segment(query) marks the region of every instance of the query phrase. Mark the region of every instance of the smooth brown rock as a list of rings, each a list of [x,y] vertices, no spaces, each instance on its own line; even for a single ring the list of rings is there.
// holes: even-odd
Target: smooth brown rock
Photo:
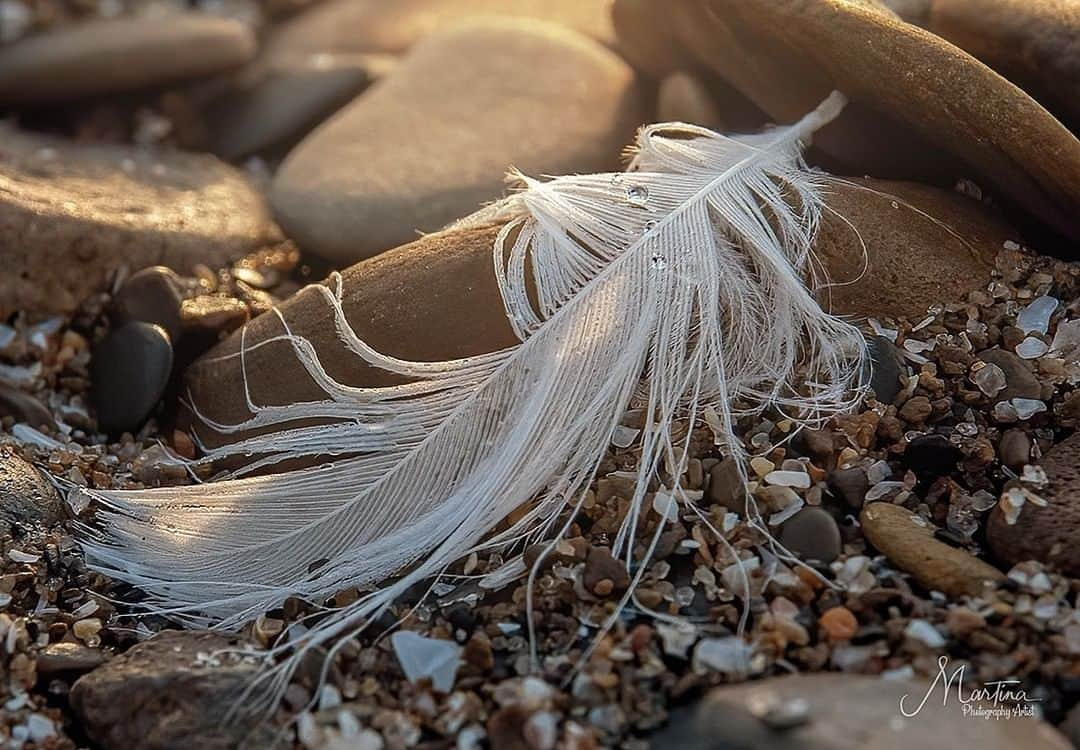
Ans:
[[[968,52],[1022,88],[1042,103],[1075,132],[1080,131],[1080,4],[1072,0],[922,0],[923,7],[906,8],[907,18]]]
[[[683,70],[692,69],[695,65],[687,50],[681,45],[673,44],[675,34],[672,24],[672,15],[664,3],[659,3],[654,0],[615,0],[611,13],[613,24],[619,43],[619,52],[636,67],[658,78]]]
[[[344,310],[357,333],[379,350],[407,359],[439,360],[485,353],[518,343],[507,323],[492,268],[491,249],[497,228],[440,232],[357,264],[344,272]],[[1011,232],[969,199],[932,188],[869,181],[868,185],[888,191],[885,196],[837,183],[830,199],[852,222],[867,242],[871,265],[857,283],[823,292],[821,298],[833,312],[850,315],[892,315],[920,319],[931,302],[965,298],[968,291],[986,285],[995,250]],[[294,332],[310,338],[332,377],[353,385],[382,386],[396,381],[345,354],[334,332],[330,309],[312,291],[302,291],[279,306]],[[236,333],[187,370],[187,382],[201,412],[219,422],[236,422],[248,417],[238,358],[220,359],[238,351],[240,338]],[[323,397],[285,342],[275,342],[247,354],[252,394],[256,404],[284,404]],[[848,282],[860,276],[863,249],[853,228],[834,217],[825,219],[817,245],[819,255],[834,282]],[[247,325],[246,340],[249,346],[281,332],[280,324],[273,315],[262,315]],[[892,207],[892,195],[905,196],[924,211],[936,213],[940,225],[905,207]],[[957,240],[942,224],[971,243],[970,247]],[[715,502],[727,502],[711,490]]]
[[[215,267],[243,254],[272,238],[274,230],[264,201],[242,174],[213,157],[170,150],[106,145],[86,145],[0,127],[0,265],[0,320],[17,310],[32,313],[69,313],[88,295],[105,289],[112,275],[123,266],[132,271],[161,264],[187,274],[198,262]]]
[[[161,17],[142,17],[92,20],[33,35],[11,45],[0,47],[0,102],[5,105],[62,101],[69,99],[136,90],[229,70],[245,63],[254,56],[257,47],[251,28],[234,20],[193,13],[184,13]]]
[[[91,670],[105,662],[107,656],[100,649],[92,648],[76,643],[66,642],[50,644],[38,652],[36,659],[37,672],[42,675],[49,675],[66,672],[85,672]]]
[[[943,180],[974,176],[1050,226],[1073,239],[1080,237],[1080,141],[1032,98],[968,54],[939,37],[904,21],[875,0],[690,0],[670,6],[671,36],[663,44],[689,49],[700,62],[736,87],[779,122],[791,121],[811,109],[835,88],[853,100],[841,118],[815,136],[815,144],[840,161],[838,166],[857,174]],[[665,28],[657,25],[654,32],[659,38]]]
[[[1080,446],[1080,433],[1076,433],[1049,450],[1041,462],[1049,481],[1048,487],[1035,492],[1047,502],[1047,507],[1025,502],[1014,525],[1009,525],[999,507],[995,507],[988,520],[987,535],[991,547],[995,554],[1009,563],[1014,564],[1028,560],[1036,560],[1053,565],[1066,575],[1080,577]]]
[[[56,423],[49,409],[38,399],[12,385],[0,381],[0,417],[10,416],[17,422],[23,422],[34,428],[56,429]]]
[[[2,450],[0,454],[0,528],[7,524],[15,523],[48,526],[58,522],[64,517],[64,505],[53,485],[48,482],[36,468],[8,450]]]
[[[591,40],[563,28],[534,21],[489,19],[432,35],[416,46],[393,75],[320,126],[289,154],[275,178],[272,200],[279,222],[303,250],[343,263],[359,260],[408,241],[419,231],[433,231],[504,194],[506,170],[512,165],[531,175],[602,171],[617,167],[619,154],[644,116],[632,70],[614,54]]]
[[[1006,378],[1006,387],[994,396],[994,402],[1006,401],[1015,398],[1040,399],[1042,389],[1040,384],[1027,362],[1014,353],[1003,349],[990,349],[978,353],[977,358],[986,363],[996,365],[1002,369]]]
[[[320,4],[278,28],[269,38],[267,53],[271,56],[329,52],[338,53],[375,52],[401,54],[430,34],[479,17],[502,17],[544,21],[559,24],[591,37],[606,45],[613,44],[615,35],[611,19],[611,0],[434,0],[332,0]]]
[[[776,677],[713,689],[695,705],[675,712],[669,726],[653,737],[651,747],[685,750],[900,750],[949,750],[956,747],[976,747],[982,750],[1069,750],[1069,743],[1046,721],[1028,718],[988,721],[967,716],[954,688],[946,699],[939,684],[933,687],[930,697],[914,717],[905,718],[899,709],[902,698],[907,712],[913,711],[931,688],[930,681],[904,681],[857,675],[820,673]],[[794,705],[806,705],[805,713],[793,711]]]
[[[492,269],[490,252],[498,227],[433,234],[343,270],[344,306],[350,325],[376,349],[407,359],[434,360],[467,357],[518,344],[502,310],[498,288]],[[306,288],[278,306],[293,331],[311,339],[330,375],[343,382],[383,387],[400,381],[343,353],[332,322],[333,314],[322,298]],[[187,378],[196,405],[205,414],[229,423],[247,418],[238,358],[219,359],[239,351],[240,333],[236,332],[188,369]],[[283,404],[324,397],[285,342],[273,342],[246,354],[249,371],[258,375],[249,379],[254,404]],[[273,314],[262,314],[246,325],[246,340],[249,345],[281,333],[280,323]]]
[[[999,458],[1002,464],[1017,472],[1021,471],[1024,465],[1031,461],[1031,454],[1032,444],[1031,440],[1023,430],[1014,428],[1004,431],[999,444]]]
[[[258,735],[254,734],[252,717],[239,712],[225,721],[227,714],[258,673],[258,662],[218,652],[243,646],[238,640],[218,633],[166,631],[134,647],[79,679],[71,689],[70,702],[88,736],[105,750],[126,750],[137,747],[146,750],[162,750],[187,747],[209,750],[232,750],[239,747],[272,747],[273,728],[266,726]],[[208,664],[212,657],[217,661],[216,665]]]
[[[804,560],[812,560],[827,564],[839,557],[843,547],[840,532],[836,522],[829,512],[819,507],[806,507],[799,511],[782,525],[780,532],[780,543],[788,550]]]
[[[731,511],[741,515],[745,513],[747,499],[744,484],[739,474],[737,461],[731,457],[726,457],[711,468],[709,482],[708,497],[711,503],[721,505]]]
[[[884,501],[866,504],[860,515],[860,522],[866,538],[896,566],[912,575],[927,589],[940,591],[952,597],[981,594],[986,586],[1004,579],[1004,575],[997,569],[967,552],[935,539],[931,525],[905,508]]]
[[[299,138],[365,90],[374,81],[373,66],[367,56],[319,53],[296,59],[286,59],[253,69],[250,75],[228,87],[207,107],[206,116],[209,123],[211,149],[226,159],[237,159]],[[376,69],[383,62],[375,61]]]
[[[690,123],[719,130],[723,121],[723,117],[707,86],[699,79],[692,75],[684,72],[679,72],[666,77],[660,84],[658,95],[657,112],[659,120],[665,122],[677,121]]]
[[[975,201],[956,193],[918,184],[864,179],[829,182],[829,211],[825,212],[816,250],[823,261],[833,286],[818,293],[824,305],[835,312],[848,315],[922,318],[930,304],[964,300],[970,292],[988,284],[995,257],[1006,240],[1018,239],[1015,231]],[[863,274],[864,242],[867,265]]]

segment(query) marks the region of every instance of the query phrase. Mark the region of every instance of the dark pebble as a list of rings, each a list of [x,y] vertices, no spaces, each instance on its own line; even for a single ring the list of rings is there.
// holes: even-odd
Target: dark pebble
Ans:
[[[901,388],[900,377],[906,370],[902,353],[893,343],[883,336],[875,336],[869,339],[868,344],[871,362],[870,373],[870,385],[878,401],[884,404],[892,403]]]
[[[827,469],[832,463],[835,451],[831,432],[823,430],[804,429],[799,432],[795,439],[796,447],[800,452],[812,459],[817,466]]]
[[[865,470],[859,467],[854,467],[845,469],[839,469],[831,473],[826,481],[832,493],[842,499],[849,508],[856,510],[861,509],[866,494],[869,489],[869,481]]]
[[[710,475],[708,496],[712,504],[719,504],[740,515],[745,511],[745,492],[744,485],[738,471],[738,465],[735,459],[731,457],[727,457],[711,468]]]
[[[168,333],[171,340],[175,341],[181,332],[181,311],[182,297],[180,291],[181,279],[170,269],[163,266],[156,266],[139,271],[130,277],[121,287],[113,299],[114,312],[118,324],[136,321],[158,325]]]
[[[17,422],[23,422],[35,428],[45,427],[50,430],[56,429],[56,424],[48,408],[34,397],[15,388],[0,382],[0,417],[10,416]]]
[[[958,449],[951,445],[943,435],[925,435],[916,438],[907,445],[903,458],[904,465],[915,473],[919,480],[925,482],[950,474],[954,469],[961,455]]]
[[[168,334],[160,326],[133,321],[113,330],[94,348],[91,369],[91,399],[96,411],[99,427],[108,433],[134,432],[142,425],[162,396],[169,380],[173,361],[173,352]]]
[[[781,528],[780,535],[780,543],[803,560],[815,560],[825,563],[830,563],[838,557],[842,550],[842,543],[839,529],[831,514],[820,508],[808,507],[801,510],[785,522]]]
[[[1030,462],[1032,444],[1027,434],[1022,429],[1009,429],[1002,435],[999,445],[999,456],[1002,464],[1016,471],[1021,470],[1023,466]]]

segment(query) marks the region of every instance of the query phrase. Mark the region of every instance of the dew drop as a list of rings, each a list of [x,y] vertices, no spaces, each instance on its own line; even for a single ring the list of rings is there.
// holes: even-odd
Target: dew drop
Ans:
[[[638,206],[643,206],[647,204],[649,196],[649,190],[643,185],[635,184],[627,187],[626,193],[628,201],[633,205]]]

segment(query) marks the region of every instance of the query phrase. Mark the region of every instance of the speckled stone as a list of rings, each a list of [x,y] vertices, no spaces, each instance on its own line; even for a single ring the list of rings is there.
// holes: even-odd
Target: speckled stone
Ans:
[[[32,314],[69,313],[87,296],[105,289],[112,275],[122,266],[132,271],[162,264],[186,274],[199,262],[215,268],[276,236],[265,202],[243,174],[210,156],[126,145],[83,144],[21,132],[5,127],[0,128],[0,255],[0,320],[17,310]]]
[[[992,511],[987,524],[987,538],[994,553],[1004,560],[1013,564],[1032,559],[1055,565],[1064,575],[1080,576],[1080,459],[1080,433],[1076,433],[1055,446],[1043,457],[1041,464],[1049,480],[1048,487],[1035,492],[1049,504],[1045,507],[1025,502],[1015,523],[1009,526],[1002,511],[997,507]]]
[[[994,259],[1005,241],[1018,239],[1016,231],[977,202],[952,191],[906,182],[856,179],[843,181],[833,179],[827,187],[829,206],[837,213],[825,212],[816,250],[829,269],[830,286],[819,295],[826,308],[867,317],[906,317],[915,322],[925,315],[928,306],[948,300],[965,299],[971,291],[984,288],[989,281]]]
[[[31,464],[6,449],[0,452],[0,522],[9,523],[51,525],[64,517],[64,505],[54,487]]]
[[[218,656],[219,665],[211,668],[200,662],[199,654],[207,655],[240,646],[238,639],[217,633],[167,631],[135,646],[79,679],[72,688],[70,695],[71,706],[91,739],[105,750],[126,750],[137,747],[147,750],[192,747],[208,750],[272,747],[273,727],[265,724],[259,734],[253,734],[253,717],[240,713],[224,720],[237,697],[258,673],[257,661]]]
[[[941,591],[950,596],[978,595],[986,585],[1004,579],[1004,575],[997,569],[967,552],[935,539],[932,526],[905,508],[886,502],[874,502],[865,505],[860,515],[860,522],[866,538],[896,566],[912,575],[927,589]]]
[[[1080,4],[1072,0],[920,0],[917,4],[907,0],[911,7],[904,9],[908,18],[970,53],[1018,85],[1041,102],[1075,132],[1080,132]]]
[[[437,233],[356,264],[344,273],[345,310],[357,332],[379,350],[398,357],[421,360],[446,359],[489,352],[518,342],[508,325],[491,264],[491,246],[498,229],[485,228]],[[900,228],[913,217],[892,207],[891,200],[857,187],[840,185],[829,200],[848,207],[859,232],[874,239],[872,269],[851,286],[822,293],[821,298],[833,312],[855,316],[891,312],[917,321],[931,302],[954,298],[952,289],[982,288],[991,267],[959,245],[949,245],[949,234],[930,221],[906,234]],[[295,333],[311,338],[332,377],[352,385],[376,386],[396,382],[360,363],[343,351],[334,333],[330,310],[313,294],[302,292],[280,306]],[[201,411],[214,420],[230,423],[247,418],[238,358],[220,359],[239,349],[239,337],[236,333],[187,371],[187,384]],[[247,353],[255,403],[282,404],[322,397],[287,345],[275,343]],[[928,205],[933,201],[954,209],[946,215],[952,227],[989,255],[1002,224],[979,225],[984,210],[970,200],[932,188],[878,182],[868,184]],[[849,281],[861,264],[861,250],[849,225],[825,220],[817,242],[818,254],[832,278]],[[276,317],[263,315],[248,324],[245,337],[249,346],[281,331]],[[200,428],[200,434],[210,435],[212,430]],[[888,261],[890,252],[900,257]]]

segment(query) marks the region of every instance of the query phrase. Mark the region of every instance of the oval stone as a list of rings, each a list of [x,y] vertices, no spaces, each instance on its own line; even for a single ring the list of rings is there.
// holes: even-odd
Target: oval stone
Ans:
[[[158,326],[133,320],[111,331],[106,338],[94,347],[91,363],[91,400],[95,409],[100,429],[110,433],[133,432],[141,426],[161,398],[171,375],[173,350],[167,333]]]
[[[371,256],[415,237],[417,231],[430,232],[502,195],[506,170],[512,165],[531,175],[603,171],[617,166],[618,155],[644,116],[634,75],[623,61],[595,42],[566,29],[537,22],[486,20],[434,35],[417,45],[394,74],[323,124],[290,153],[274,181],[272,203],[284,230],[305,250],[342,263]]]
[[[215,268],[274,238],[275,231],[264,200],[244,175],[213,157],[170,150],[120,145],[80,144],[62,139],[25,133],[8,127],[0,128],[0,245],[0,320],[17,310],[33,314],[70,313],[88,295],[104,290],[115,272],[123,266],[132,271],[161,264],[187,274],[199,262]]]
[[[142,17],[92,20],[33,35],[13,44],[0,47],[0,105],[50,102],[136,90],[229,70],[251,59],[256,51],[255,36],[250,28],[234,20],[186,12],[167,17]]]
[[[843,184],[830,189],[830,202],[842,200],[853,224],[824,220],[816,245],[817,254],[831,278],[852,284],[825,290],[819,296],[832,312],[845,315],[892,314],[917,319],[931,302],[960,298],[948,296],[984,286],[991,268],[989,261],[1005,225],[977,221],[985,213],[973,201],[933,188],[872,181],[876,193]],[[425,361],[459,358],[494,351],[518,343],[507,322],[492,265],[491,250],[498,226],[439,232],[356,264],[343,272],[344,310],[355,331],[378,350],[397,357]],[[302,291],[279,306],[294,333],[310,338],[330,375],[343,383],[375,387],[397,382],[386,373],[362,364],[342,347],[336,335],[331,310],[316,293]],[[248,418],[239,358],[239,332],[217,346],[187,371],[187,386],[201,413],[214,420],[229,424]],[[247,352],[250,390],[255,403],[279,405],[324,397],[296,358],[289,344],[278,341]],[[907,233],[902,228],[912,221],[913,212],[892,208],[892,195],[904,195],[934,209],[979,251],[975,253],[952,236],[943,222],[925,221]],[[248,348],[282,332],[277,317],[263,314],[244,327]],[[858,234],[877,241],[868,243],[870,269],[861,275],[863,260]],[[200,426],[200,433],[209,440],[236,440],[241,435],[219,436]]]
[[[650,45],[656,47],[666,28],[670,34],[663,46],[686,49],[702,64],[733,85],[779,122],[791,121],[811,110],[833,90],[840,90],[852,101],[841,117],[814,136],[814,143],[834,161],[823,160],[830,169],[889,178],[950,180],[975,177],[1054,229],[1075,239],[1080,237],[1080,141],[1029,95],[962,50],[938,36],[905,22],[877,0],[691,0],[670,5],[670,17],[664,25],[655,25]],[[630,12],[648,5],[637,0],[616,0]],[[662,66],[651,73],[662,75],[670,72]],[[637,37],[620,38],[629,46]]]
[[[1080,500],[1080,433],[1076,433],[1049,450],[1040,463],[1049,480],[1046,488],[1034,491],[1048,504],[1044,507],[1026,501],[1014,524],[1010,525],[1000,507],[995,507],[988,520],[987,538],[994,553],[1009,563],[1014,564],[1028,560],[1035,560],[1054,565],[1066,576],[1080,576]]]

